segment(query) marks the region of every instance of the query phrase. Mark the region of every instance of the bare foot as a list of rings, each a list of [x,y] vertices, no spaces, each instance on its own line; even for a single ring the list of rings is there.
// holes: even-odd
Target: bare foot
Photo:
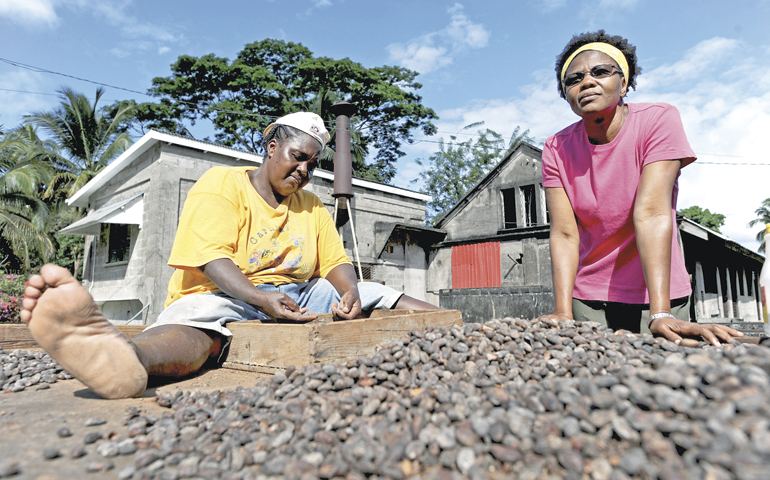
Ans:
[[[87,290],[64,268],[49,264],[42,267],[40,274],[31,276],[26,287],[21,318],[27,324],[34,339],[69,373],[104,398],[126,398],[140,395],[145,390],[148,377],[147,371],[141,362],[132,343],[103,316]]]

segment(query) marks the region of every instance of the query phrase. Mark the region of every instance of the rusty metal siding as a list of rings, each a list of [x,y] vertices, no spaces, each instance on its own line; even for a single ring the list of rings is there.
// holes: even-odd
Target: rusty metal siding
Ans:
[[[474,288],[501,287],[501,279],[500,242],[485,242],[476,244],[452,246],[452,288]]]

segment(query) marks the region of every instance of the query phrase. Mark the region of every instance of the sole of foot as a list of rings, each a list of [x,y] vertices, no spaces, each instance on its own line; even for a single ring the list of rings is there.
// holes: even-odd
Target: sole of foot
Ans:
[[[147,385],[148,375],[131,341],[114,327],[101,313],[90,294],[66,269],[53,265],[46,265],[41,268],[40,275],[31,276],[26,287],[21,318],[26,322],[33,337],[64,369],[100,396],[109,399],[134,397],[143,393]]]

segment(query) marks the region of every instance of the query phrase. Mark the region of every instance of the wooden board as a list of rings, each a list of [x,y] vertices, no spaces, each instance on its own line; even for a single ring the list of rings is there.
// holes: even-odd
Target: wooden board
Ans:
[[[314,363],[338,363],[374,353],[378,346],[401,338],[414,328],[423,329],[429,325],[440,327],[462,325],[462,312],[455,310],[416,311],[400,310],[377,311],[369,318],[346,321],[332,322],[330,315],[321,315],[317,321],[305,324],[272,324],[257,322],[234,322],[227,325],[234,335],[224,367],[236,368],[243,366],[260,367],[259,371],[281,370],[291,365],[298,367]]]
[[[27,350],[40,350],[42,349],[35,341],[31,335],[27,326],[23,324],[5,324],[0,326],[0,348],[6,351],[11,351],[16,349]],[[148,325],[115,325],[118,329],[130,338],[134,337],[143,331]]]

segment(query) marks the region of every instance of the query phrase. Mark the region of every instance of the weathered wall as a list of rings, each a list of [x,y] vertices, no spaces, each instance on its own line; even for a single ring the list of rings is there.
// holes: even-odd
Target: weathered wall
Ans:
[[[500,241],[501,287],[539,285],[551,286],[551,272],[548,240],[546,207],[541,183],[542,179],[540,152],[530,147],[523,147],[514,152],[511,157],[503,161],[497,169],[480,183],[477,189],[461,201],[459,208],[449,214],[446,220],[439,225],[447,231],[447,237],[437,252],[431,255],[428,276],[428,292],[452,288],[451,249],[453,245],[483,241]],[[501,190],[535,184],[536,188],[536,225],[524,226],[523,200],[518,198],[516,207],[519,229],[504,229],[504,208]]]
[[[153,323],[163,308],[168,284],[173,270],[167,264],[183,203],[190,188],[205,171],[216,165],[244,165],[251,164],[233,158],[172,145],[159,143],[109,181],[90,203],[96,209],[142,192],[144,204],[143,226],[140,230],[134,227],[130,258],[126,264],[106,264],[107,243],[96,238],[93,261],[86,269],[84,277],[94,296],[100,303],[104,301],[138,299],[144,307],[150,305],[141,316],[143,323]]]
[[[440,226],[447,231],[446,241],[449,242],[496,235],[503,227],[503,210],[501,189],[542,182],[541,160],[526,150],[519,150],[508,162],[504,162],[496,176],[492,177],[477,191],[472,193],[465,199],[467,203],[456,211],[451,213],[446,221]],[[544,206],[538,202],[538,216],[541,224],[545,223]]]
[[[525,286],[523,287],[507,287],[474,289],[452,289],[440,291],[440,307],[444,309],[454,309],[461,310],[464,322],[484,323],[496,318],[517,317],[532,319],[544,314],[552,313],[554,308],[554,299],[552,287],[536,286]]]

